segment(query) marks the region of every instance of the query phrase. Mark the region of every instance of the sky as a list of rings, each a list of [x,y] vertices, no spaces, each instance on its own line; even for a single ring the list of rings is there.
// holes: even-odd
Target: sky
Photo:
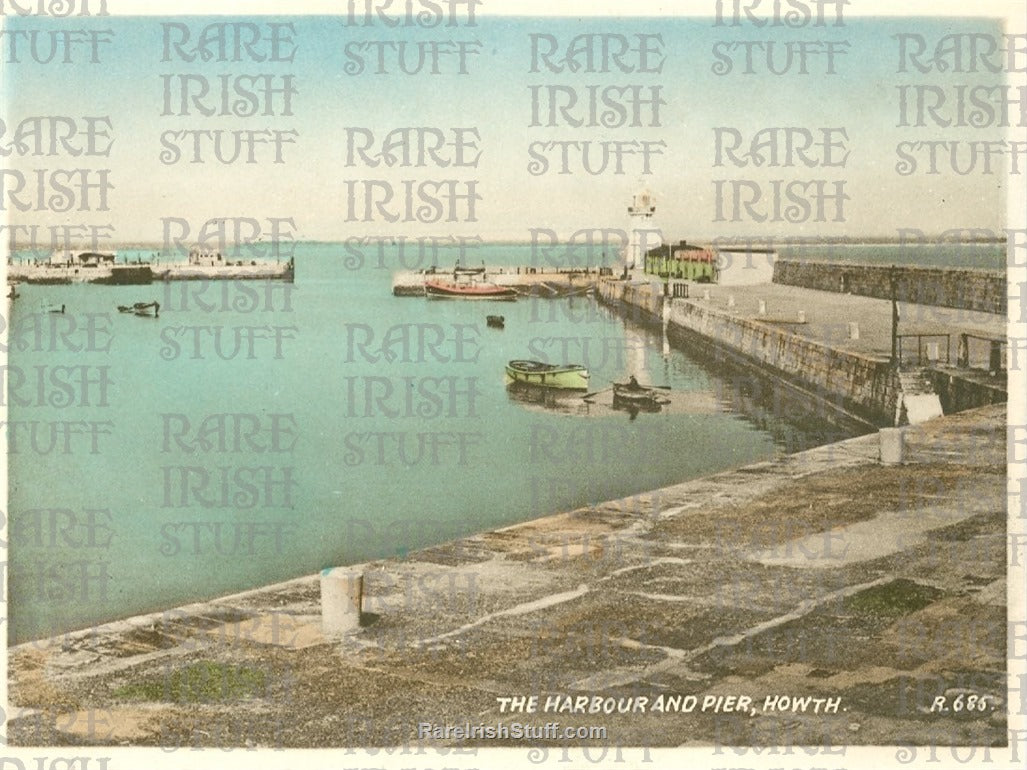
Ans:
[[[926,173],[927,149],[899,151],[900,142],[958,141],[958,163],[969,163],[969,141],[1003,141],[1006,127],[900,126],[900,86],[912,100],[921,86],[948,100],[940,115],[951,117],[958,86],[1001,87],[1003,72],[900,72],[899,34],[920,34],[931,49],[945,33],[973,31],[1001,40],[1001,22],[982,18],[846,18],[844,26],[719,26],[710,18],[588,18],[496,17],[479,14],[475,26],[354,26],[340,16],[233,17],[269,34],[268,22],[293,25],[280,51],[296,50],[291,61],[185,61],[172,46],[165,61],[165,35],[196,40],[211,17],[10,19],[2,48],[5,172],[2,200],[8,225],[111,225],[116,243],[162,242],[167,234],[192,236],[211,219],[246,217],[268,229],[269,218],[286,219],[297,240],[333,240],[365,236],[455,235],[493,240],[528,240],[533,229],[552,229],[561,240],[582,229],[628,227],[627,207],[640,188],[652,191],[658,209],[652,223],[671,240],[728,237],[895,237],[905,227],[933,233],[956,227],[999,230],[1006,225],[1006,185],[998,156],[994,173],[956,174],[943,153],[940,173]],[[20,154],[11,142],[18,122],[32,116],[109,118],[113,140],[108,157]],[[252,116],[180,114],[182,78],[203,79],[215,93],[225,78],[270,77],[278,88],[290,77],[295,90],[287,112],[279,93],[269,112]],[[368,167],[347,143],[352,136],[379,149],[387,132],[410,126],[453,141],[454,129],[467,141],[463,166]],[[86,211],[18,210],[37,198],[36,170],[74,169],[109,170],[108,210],[98,210],[95,191]],[[538,123],[546,123],[548,93],[583,104],[594,90],[633,110],[624,92],[661,100],[657,114],[643,98],[637,122],[614,115],[614,125],[589,125],[589,112],[573,107],[567,115],[586,124],[533,125],[533,93],[540,95]],[[595,71],[554,72],[532,58],[532,36],[543,49],[555,41],[557,63],[577,35],[607,35],[610,47],[647,41],[648,59],[629,51],[620,62],[635,71],[622,73],[595,42]],[[43,54],[52,30],[109,30],[95,64],[81,42],[68,62],[35,63],[23,45],[13,63],[11,30],[35,31]],[[190,131],[212,131],[234,144],[234,131],[282,132],[281,163],[273,145],[257,145],[255,163],[221,163],[204,144],[204,162],[191,162]],[[438,73],[401,74],[395,48],[385,47],[387,74],[377,73],[374,50],[383,40],[415,52],[417,44],[467,51],[465,74],[453,52],[440,56]],[[739,144],[739,158],[758,131],[776,127],[780,165],[717,163],[717,136]],[[823,139],[825,128],[833,146],[827,166],[821,149],[786,160],[786,140]],[[596,169],[604,148],[637,150],[599,175],[584,170],[583,145]],[[466,200],[449,201],[431,193],[451,188],[459,194],[476,193],[473,220]],[[783,69],[789,49],[795,58],[785,74],[767,73],[766,43],[774,44],[772,64]],[[842,204],[827,196],[819,217],[813,190],[847,195]],[[394,202],[366,213],[365,203],[388,190]],[[423,190],[440,205],[416,197],[407,215],[405,190]],[[568,173],[560,173],[562,145],[546,146],[549,141],[568,142]],[[753,74],[745,73],[744,46],[754,44]],[[896,165],[913,156],[916,172],[900,175]],[[798,44],[812,52],[802,73]],[[531,173],[540,157],[550,162],[546,173]],[[201,103],[216,110],[221,103],[211,95]],[[827,44],[834,45],[833,67],[828,68]],[[637,151],[648,141],[649,165]],[[436,154],[453,162],[452,147]]]

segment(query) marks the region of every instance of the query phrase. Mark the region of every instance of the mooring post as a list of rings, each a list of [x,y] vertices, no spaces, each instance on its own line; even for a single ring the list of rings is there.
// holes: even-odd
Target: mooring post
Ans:
[[[345,568],[325,568],[320,574],[320,581],[322,612],[322,630],[325,636],[335,637],[354,632],[359,628],[363,593],[363,573]]]
[[[904,432],[902,428],[881,428],[879,431],[880,443],[880,462],[887,465],[902,464],[904,457]]]

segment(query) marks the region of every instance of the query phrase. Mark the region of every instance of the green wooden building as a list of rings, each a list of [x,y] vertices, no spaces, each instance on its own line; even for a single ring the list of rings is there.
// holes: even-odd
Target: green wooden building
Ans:
[[[683,240],[676,245],[666,244],[648,251],[645,256],[644,272],[665,279],[673,279],[688,280],[701,283],[712,283],[717,281],[717,253],[712,247],[689,244]]]

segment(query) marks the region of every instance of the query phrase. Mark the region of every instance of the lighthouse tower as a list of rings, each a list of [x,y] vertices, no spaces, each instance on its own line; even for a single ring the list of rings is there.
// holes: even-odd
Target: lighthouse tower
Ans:
[[[626,268],[630,269],[643,266],[645,254],[651,249],[658,247],[663,242],[659,229],[653,227],[652,220],[656,210],[655,200],[648,189],[644,188],[633,196],[632,203],[628,207],[629,223],[629,234],[625,257]]]

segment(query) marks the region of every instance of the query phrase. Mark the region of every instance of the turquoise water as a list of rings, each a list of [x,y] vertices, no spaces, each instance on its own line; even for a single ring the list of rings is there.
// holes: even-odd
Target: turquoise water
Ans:
[[[364,249],[362,261],[338,244],[297,244],[297,283],[185,282],[141,287],[24,285],[12,309],[9,395],[10,485],[10,640],[21,641],[310,573],[326,566],[392,556],[468,534],[658,487],[840,438],[851,431],[823,421],[812,403],[779,403],[752,379],[666,349],[659,329],[632,324],[585,297],[505,303],[436,302],[391,296],[391,272],[402,264],[398,247]],[[504,384],[503,363],[523,356],[588,364],[595,391],[628,374],[671,388],[673,406],[658,414],[631,415],[566,399],[549,405],[513,399]],[[486,246],[475,253],[491,264],[529,264],[528,246]],[[118,313],[115,306],[153,300],[162,303],[157,319]],[[506,316],[504,331],[485,327],[488,312]],[[424,256],[452,266],[455,250]],[[40,312],[43,306],[64,304],[65,315]],[[408,251],[403,257],[411,267],[422,257]]]

